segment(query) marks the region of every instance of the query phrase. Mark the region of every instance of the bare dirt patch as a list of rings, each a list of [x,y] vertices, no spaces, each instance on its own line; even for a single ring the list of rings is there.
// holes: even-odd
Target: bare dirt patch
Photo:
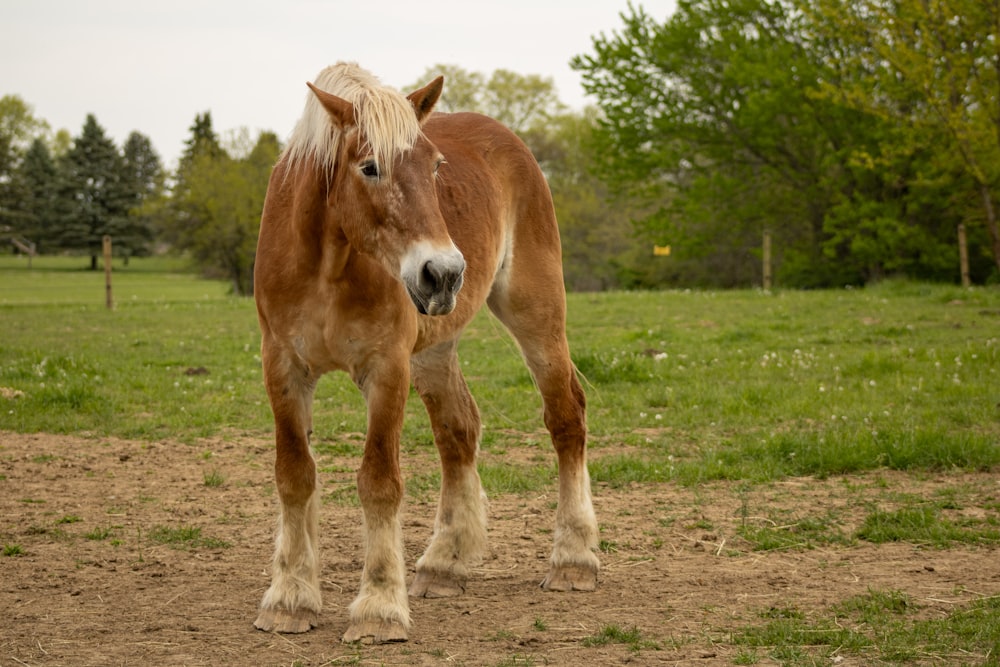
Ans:
[[[603,547],[600,586],[596,593],[548,594],[537,588],[547,569],[555,491],[490,498],[490,554],[475,574],[464,597],[446,600],[410,600],[414,622],[408,643],[377,647],[344,646],[339,642],[360,574],[360,509],[347,503],[327,502],[322,517],[324,608],[318,628],[306,635],[282,636],[253,630],[256,606],[267,585],[276,504],[271,477],[272,446],[264,440],[215,441],[194,445],[0,433],[0,536],[6,553],[0,560],[0,665],[324,665],[347,664],[434,665],[731,664],[739,649],[731,643],[731,633],[761,621],[763,611],[777,608],[820,609],[871,589],[903,591],[930,617],[943,615],[976,597],[1000,593],[1000,559],[993,547],[926,548],[911,544],[872,545],[862,542],[758,552],[738,536],[738,526],[779,516],[835,516],[848,535],[861,521],[868,501],[892,502],[887,492],[932,496],[948,486],[995,497],[1000,490],[996,476],[956,474],[917,476],[884,472],[829,480],[797,479],[752,488],[727,482],[686,489],[672,484],[594,489]],[[412,566],[430,537],[435,505],[408,498],[404,512],[407,562]],[[586,641],[610,625],[640,630],[640,646]],[[436,464],[430,453],[407,457],[408,474],[431,471]],[[840,665],[862,664],[856,656],[845,656]],[[604,446],[594,456],[620,453]]]

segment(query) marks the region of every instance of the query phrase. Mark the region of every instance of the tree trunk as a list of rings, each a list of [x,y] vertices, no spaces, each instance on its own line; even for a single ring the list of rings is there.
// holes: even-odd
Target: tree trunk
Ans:
[[[993,257],[998,270],[1000,270],[1000,227],[998,223],[990,189],[988,184],[984,183],[980,183],[980,193],[982,198],[985,214],[985,220],[991,243],[991,248]]]

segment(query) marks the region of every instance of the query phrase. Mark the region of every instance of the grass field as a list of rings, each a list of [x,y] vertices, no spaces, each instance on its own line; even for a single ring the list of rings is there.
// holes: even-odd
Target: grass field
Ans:
[[[593,482],[614,489],[663,482],[691,488],[712,480],[730,481],[744,498],[770,483],[792,477],[818,478],[889,469],[916,476],[952,471],[995,471],[1000,463],[1000,290],[888,282],[866,289],[805,292],[706,291],[570,294],[569,341],[587,390]],[[143,441],[178,441],[196,446],[202,438],[267,437],[272,421],[260,377],[259,336],[252,300],[229,297],[223,284],[195,278],[177,261],[139,259],[114,269],[115,310],[104,308],[104,274],[86,271],[86,259],[37,258],[29,271],[21,258],[0,257],[0,431],[62,433]],[[775,609],[766,623],[732,634],[731,643],[744,647],[742,665],[758,662],[766,645],[774,658],[817,643],[847,651],[902,651],[947,631],[972,636],[970,647],[996,662],[1000,644],[1000,609],[993,594],[937,623],[900,620],[907,601],[892,591],[872,591],[869,595],[842,602],[818,620],[793,609]],[[839,533],[835,516],[745,524],[741,537],[760,550],[807,548],[812,544],[910,541],[943,549],[950,544],[995,545],[1000,542],[1000,497],[980,494],[975,516],[956,523],[946,511],[968,499],[957,487],[932,498],[898,497],[890,507],[869,507],[862,526],[852,534]],[[540,401],[513,342],[497,321],[484,312],[471,324],[459,350],[463,367],[484,419],[483,449],[489,454],[550,449],[541,421]],[[360,456],[366,418],[362,399],[345,375],[324,377],[316,396],[314,444],[320,460]],[[552,484],[556,473],[550,456],[526,456],[520,466],[483,465],[480,471],[489,494],[528,493]],[[425,451],[432,448],[427,419],[419,400],[410,396],[403,447]],[[407,479],[407,494],[424,500],[436,496],[437,474],[430,472]],[[885,630],[860,636],[840,625],[848,616]],[[627,628],[609,628],[593,641],[628,643]],[[325,501],[353,503],[353,488],[345,481]],[[806,660],[776,658],[784,664],[815,664]],[[205,476],[205,487],[223,483]]]
[[[643,455],[603,461],[592,473],[611,482],[723,479],[768,480],[791,474],[825,475],[882,467],[899,469],[988,468],[1000,461],[1000,291],[890,282],[866,290],[764,293],[759,291],[709,292],[688,291],[570,294],[569,329],[574,360],[587,382],[592,446],[633,444]],[[267,432],[272,425],[259,371],[259,336],[252,300],[228,297],[222,283],[201,280],[162,260],[137,260],[114,272],[115,310],[104,308],[104,274],[82,270],[84,259],[38,259],[30,272],[18,257],[0,261],[0,383],[12,396],[0,411],[0,429],[23,432],[86,433],[136,439],[171,438],[189,442],[211,435]],[[461,362],[485,418],[484,448],[524,445],[526,440],[547,446],[540,422],[540,403],[513,342],[496,320],[484,312],[471,324],[460,350]],[[364,405],[352,383],[342,375],[324,377],[317,392],[315,432],[319,443],[364,430]],[[429,443],[426,418],[419,400],[410,400],[405,439],[411,446]]]

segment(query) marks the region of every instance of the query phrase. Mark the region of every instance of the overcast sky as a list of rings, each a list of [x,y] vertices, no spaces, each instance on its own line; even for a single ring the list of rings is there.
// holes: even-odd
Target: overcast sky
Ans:
[[[574,55],[592,53],[592,36],[620,31],[628,0],[350,0],[4,0],[0,0],[0,95],[18,95],[55,129],[64,128],[77,137],[89,112],[120,147],[133,129],[149,137],[167,168],[174,168],[196,114],[210,110],[215,131],[223,135],[242,126],[252,131],[272,130],[284,141],[302,109],[306,85],[323,67],[341,60],[356,61],[392,87],[407,88],[436,63],[449,64],[489,76],[496,68],[553,78],[560,100],[578,110],[589,102],[568,63]],[[632,0],[661,22],[674,10],[675,0]]]

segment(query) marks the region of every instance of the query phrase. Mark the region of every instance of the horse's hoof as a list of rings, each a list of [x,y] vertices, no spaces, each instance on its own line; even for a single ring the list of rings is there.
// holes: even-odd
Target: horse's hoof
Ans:
[[[544,580],[541,584],[541,588],[548,591],[592,591],[596,589],[597,583],[597,570],[586,566],[576,565],[566,565],[562,566],[553,566]]]
[[[381,644],[407,641],[408,637],[406,628],[402,624],[392,621],[370,620],[361,622],[352,622],[344,634],[342,639],[343,643]]]
[[[456,597],[464,594],[466,585],[468,579],[456,577],[447,573],[424,570],[418,570],[408,592],[411,597],[436,598]]]
[[[317,613],[310,610],[299,610],[293,611],[278,609],[261,609],[257,618],[253,623],[256,628],[263,631],[294,634],[307,632],[317,626]]]

